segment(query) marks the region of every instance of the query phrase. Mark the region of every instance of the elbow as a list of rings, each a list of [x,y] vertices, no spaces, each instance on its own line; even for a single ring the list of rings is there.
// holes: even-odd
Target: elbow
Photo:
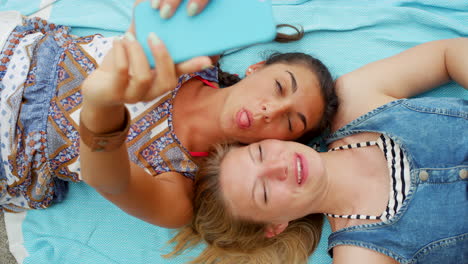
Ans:
[[[115,181],[113,181],[112,184],[106,183],[101,181],[96,177],[85,177],[83,174],[83,181],[88,185],[97,191],[102,194],[106,194],[115,195],[125,192],[125,191],[128,186],[128,180],[127,182],[119,181],[121,182]]]
[[[181,228],[186,225],[190,223],[189,222],[188,220],[185,224],[179,223],[171,223],[159,225],[158,226],[169,229],[177,229]]]
[[[159,224],[157,225],[159,226],[170,229],[177,229],[182,227],[190,223],[192,216],[182,215],[184,216],[173,217],[175,218],[170,218],[166,220]]]
[[[465,38],[461,38],[451,39],[448,43],[450,44],[446,46],[444,55],[444,59],[445,69],[447,80],[445,81],[453,80],[466,89],[468,89],[468,78],[466,74],[468,67],[468,60],[465,58],[468,58],[468,38],[464,37]]]
[[[177,229],[189,224],[192,219],[193,213],[191,207],[190,210],[179,210],[177,213],[177,210],[172,211],[168,210],[166,211],[167,213],[163,215],[158,215],[153,218],[152,221],[147,221],[150,223],[164,228],[173,229]]]

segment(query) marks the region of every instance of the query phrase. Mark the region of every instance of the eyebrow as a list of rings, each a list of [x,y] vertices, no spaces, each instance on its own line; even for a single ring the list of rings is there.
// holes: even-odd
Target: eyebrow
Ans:
[[[285,71],[290,75],[291,79],[292,87],[292,91],[294,94],[297,90],[297,82],[293,73],[287,70]],[[297,113],[298,116],[302,122],[304,126],[303,130],[305,130],[307,127],[307,120],[305,116],[301,113]]]
[[[292,87],[292,91],[294,94],[297,90],[297,82],[295,78],[294,74],[287,70],[285,71],[290,75],[291,79]]]

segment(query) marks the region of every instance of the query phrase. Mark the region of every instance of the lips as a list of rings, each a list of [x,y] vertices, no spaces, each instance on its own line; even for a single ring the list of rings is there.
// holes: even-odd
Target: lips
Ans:
[[[296,181],[299,185],[303,185],[306,182],[308,173],[307,172],[308,170],[305,158],[300,154],[296,154],[295,157],[296,177]]]
[[[242,129],[246,129],[250,127],[252,123],[253,118],[252,117],[252,113],[249,111],[245,109],[241,109],[236,115],[236,123],[238,127]]]

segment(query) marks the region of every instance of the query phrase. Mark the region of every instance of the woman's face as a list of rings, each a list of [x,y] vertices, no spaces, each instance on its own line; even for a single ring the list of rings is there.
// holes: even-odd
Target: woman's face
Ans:
[[[230,139],[244,143],[250,143],[269,138],[288,140],[297,139],[306,132],[316,127],[321,119],[324,109],[324,102],[316,75],[306,66],[299,64],[272,64],[260,68],[232,87],[221,112],[221,128]]]
[[[275,140],[266,140],[246,146],[231,150],[225,157],[221,165],[220,178],[221,190],[230,210],[238,217],[255,221],[270,223],[284,223],[302,217],[311,213],[311,206],[318,197],[322,197],[326,182],[325,171],[319,154],[310,147],[294,142]]]

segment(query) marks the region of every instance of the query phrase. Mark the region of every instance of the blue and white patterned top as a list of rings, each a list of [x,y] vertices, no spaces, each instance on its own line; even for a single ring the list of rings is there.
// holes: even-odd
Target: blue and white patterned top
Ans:
[[[78,125],[82,99],[80,85],[89,73],[96,68],[112,45],[112,40],[99,35],[77,38],[69,35],[69,28],[52,24],[38,18],[28,19],[23,18],[22,25],[16,27],[9,36],[0,54],[0,144],[1,148],[0,163],[0,208],[10,211],[20,211],[33,208],[44,208],[50,206],[52,200],[63,197],[63,181],[80,181],[79,144]],[[175,89],[150,102],[127,105],[132,118],[127,143],[130,159],[151,174],[155,175],[166,172],[178,172],[189,178],[193,179],[198,168],[187,150],[181,144],[174,132],[172,121],[172,103],[181,85],[196,75],[208,81],[217,82],[217,69],[213,68],[202,72],[181,76]]]

